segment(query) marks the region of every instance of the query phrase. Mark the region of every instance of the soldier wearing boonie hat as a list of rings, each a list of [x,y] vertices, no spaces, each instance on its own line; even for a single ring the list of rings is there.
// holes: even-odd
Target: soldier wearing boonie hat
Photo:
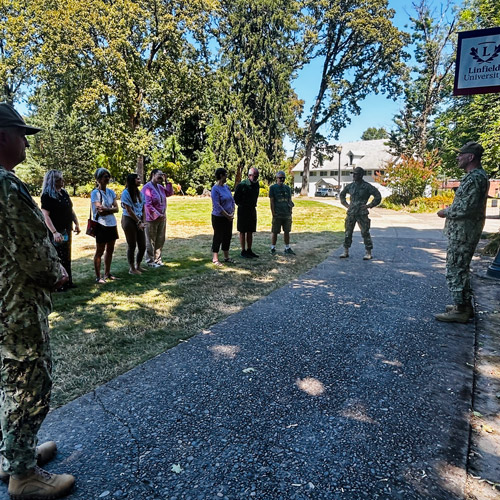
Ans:
[[[53,440],[36,447],[37,433],[49,409],[52,382],[51,377],[52,360],[48,338],[48,318],[51,308],[50,291],[63,285],[67,279],[67,273],[61,265],[54,246],[50,242],[43,214],[33,200],[26,186],[13,172],[14,167],[25,160],[28,143],[26,136],[36,134],[41,129],[27,125],[22,117],[10,104],[0,102],[0,253],[2,257],[0,264],[0,336],[2,340],[0,347],[1,410],[0,415],[1,459],[0,480],[9,482],[8,492],[11,497],[20,500],[31,498],[39,499],[60,497],[69,493],[75,483],[72,475],[55,475],[38,468],[55,456],[57,448]]]
[[[446,312],[434,316],[439,321],[465,323],[474,316],[469,266],[484,226],[487,198],[489,186],[488,176],[481,165],[481,159],[484,149],[480,144],[474,141],[469,141],[457,151],[457,161],[459,168],[463,169],[466,174],[462,179],[458,188],[451,206],[436,212],[438,216],[446,219],[445,229],[448,239],[446,270],[446,281],[454,303],[446,307]]]

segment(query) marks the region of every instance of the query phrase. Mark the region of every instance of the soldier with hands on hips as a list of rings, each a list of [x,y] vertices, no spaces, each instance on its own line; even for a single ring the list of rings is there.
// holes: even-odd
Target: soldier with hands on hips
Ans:
[[[346,185],[340,194],[340,200],[343,206],[347,207],[347,215],[345,221],[345,229],[344,252],[339,258],[349,258],[349,249],[352,243],[352,236],[356,223],[359,225],[364,242],[366,252],[363,259],[368,260],[372,259],[372,251],[373,245],[370,233],[370,228],[369,209],[379,205],[381,201],[381,195],[378,189],[371,184],[363,180],[365,173],[364,169],[360,167],[356,167],[352,173],[354,182]],[[350,196],[350,200],[347,204],[346,197],[348,193]],[[369,197],[373,197],[372,201],[368,203]]]

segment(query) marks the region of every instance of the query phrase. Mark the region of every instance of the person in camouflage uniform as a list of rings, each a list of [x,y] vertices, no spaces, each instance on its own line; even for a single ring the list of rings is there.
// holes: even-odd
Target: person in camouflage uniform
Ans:
[[[67,273],[61,265],[55,249],[49,239],[43,215],[31,197],[26,186],[16,177],[12,169],[26,158],[25,148],[29,145],[25,136],[36,133],[39,129],[27,126],[22,118],[12,106],[2,103],[0,109],[0,251],[2,257],[0,263],[0,423],[2,467],[0,479],[9,482],[9,493],[14,499],[35,498],[56,498],[69,492],[74,482],[73,476],[49,474],[37,466],[55,456],[56,448],[55,443],[48,442],[36,449],[37,433],[49,409],[52,364],[48,333],[48,318],[51,308],[50,290],[57,288],[67,281]]]
[[[438,216],[446,219],[445,230],[448,239],[446,269],[446,281],[454,303],[446,308],[446,312],[435,316],[438,321],[466,323],[473,315],[472,296],[469,267],[475,250],[480,238],[484,225],[489,184],[487,174],[481,166],[481,159],[484,149],[480,144],[471,141],[467,143],[459,150],[457,158],[458,166],[466,172],[455,194],[454,200],[451,206],[438,212]]]
[[[356,223],[359,225],[363,239],[366,251],[363,259],[368,260],[372,259],[372,253],[373,245],[370,233],[370,228],[369,209],[379,205],[381,201],[381,195],[378,189],[371,184],[363,180],[365,173],[364,169],[360,167],[356,167],[352,173],[354,182],[346,185],[340,194],[340,200],[343,206],[347,207],[347,215],[345,221],[345,229],[344,252],[339,258],[349,258],[349,249],[352,243],[352,236]],[[350,203],[346,203],[346,194],[350,194]],[[373,196],[373,200],[368,205],[368,199]]]

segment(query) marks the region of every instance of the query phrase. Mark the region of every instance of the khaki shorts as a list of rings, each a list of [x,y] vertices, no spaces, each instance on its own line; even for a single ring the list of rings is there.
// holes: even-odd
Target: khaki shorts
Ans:
[[[289,233],[291,230],[292,223],[292,219],[293,218],[284,216],[286,217],[274,216],[272,222],[272,233],[275,234],[280,234],[282,228],[285,233]]]

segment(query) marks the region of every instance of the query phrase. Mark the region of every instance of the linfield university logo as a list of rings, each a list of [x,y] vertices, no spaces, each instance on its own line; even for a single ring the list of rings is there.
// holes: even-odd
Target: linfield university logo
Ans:
[[[498,57],[500,60],[500,44],[496,45],[494,41],[490,42],[484,42],[479,44],[478,47],[472,47],[470,54],[474,60],[480,63],[490,63],[494,61]]]
[[[459,33],[458,38],[454,95],[465,95],[485,93],[500,93],[500,27],[481,30],[477,30]]]

